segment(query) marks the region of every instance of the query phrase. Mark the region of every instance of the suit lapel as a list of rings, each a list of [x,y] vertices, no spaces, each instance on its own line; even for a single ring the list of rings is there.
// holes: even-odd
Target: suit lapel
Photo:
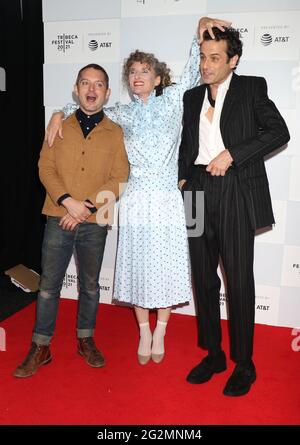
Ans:
[[[221,114],[220,123],[220,128],[222,137],[226,139],[226,124],[231,114],[235,107],[235,105],[239,99],[241,92],[239,76],[233,73],[229,88],[226,95],[223,106]],[[201,84],[201,86],[195,89],[190,104],[191,108],[192,124],[192,128],[194,129],[195,141],[198,150],[199,148],[199,132],[200,116],[202,108],[205,95],[205,86]]]
[[[194,131],[195,143],[195,147],[198,151],[199,149],[199,133],[200,115],[202,108],[205,95],[205,87],[201,86],[196,89],[195,90],[193,95],[191,99],[191,109],[192,123],[192,127]]]
[[[223,140],[225,144],[224,136],[226,139],[226,126],[227,122],[230,117],[231,113],[234,108],[238,100],[239,102],[239,97],[241,93],[240,85],[239,76],[233,73],[231,81],[224,101],[220,119],[220,129]]]

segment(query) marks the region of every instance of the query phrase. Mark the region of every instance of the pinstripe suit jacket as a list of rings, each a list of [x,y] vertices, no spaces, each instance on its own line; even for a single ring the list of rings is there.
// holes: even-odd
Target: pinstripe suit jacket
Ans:
[[[229,151],[234,161],[233,166],[236,172],[239,189],[244,197],[252,228],[257,229],[274,223],[274,219],[267,177],[263,157],[269,153],[287,143],[290,137],[287,127],[275,104],[268,98],[265,78],[248,76],[239,76],[234,73],[224,101],[220,122],[220,129],[224,144]],[[184,92],[184,109],[182,138],[179,153],[179,179],[190,179],[192,172],[192,167],[199,153],[199,131],[200,115],[205,93],[205,84]]]

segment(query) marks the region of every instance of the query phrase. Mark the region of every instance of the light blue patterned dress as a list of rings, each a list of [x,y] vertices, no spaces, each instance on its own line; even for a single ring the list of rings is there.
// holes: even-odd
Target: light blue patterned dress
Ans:
[[[185,91],[197,85],[199,81],[199,44],[194,38],[189,59],[178,84],[165,88],[162,95],[157,97],[153,92],[146,103],[137,97],[127,105],[118,104],[114,107],[104,109],[106,115],[121,126],[124,132],[125,144],[130,165],[130,173],[127,187],[120,200],[119,217],[119,235],[114,288],[114,299],[145,308],[165,308],[189,301],[192,295],[188,245],[183,202],[178,186],[178,147],[182,118],[183,104],[182,99]],[[63,110],[67,115],[74,111],[75,105],[68,104]]]

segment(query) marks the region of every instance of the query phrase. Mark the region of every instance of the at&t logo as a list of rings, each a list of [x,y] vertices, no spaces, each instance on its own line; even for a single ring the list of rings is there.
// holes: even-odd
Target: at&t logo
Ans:
[[[90,50],[93,51],[97,50],[98,46],[98,42],[95,40],[91,40],[88,45]]]
[[[271,35],[267,33],[262,35],[261,39],[260,39],[263,46],[267,46],[271,44],[273,40]]]

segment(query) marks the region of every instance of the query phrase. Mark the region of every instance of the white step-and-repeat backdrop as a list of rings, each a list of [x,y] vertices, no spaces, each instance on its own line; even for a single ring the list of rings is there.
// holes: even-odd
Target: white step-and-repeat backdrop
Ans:
[[[270,325],[300,327],[300,79],[300,6],[298,0],[251,0],[226,2],[219,0],[43,0],[43,10],[45,37],[44,96],[47,122],[53,110],[73,101],[72,90],[78,70],[87,63],[99,63],[107,69],[111,82],[112,94],[109,105],[113,105],[117,101],[129,101],[128,95],[121,82],[122,63],[131,51],[138,49],[155,53],[157,57],[167,62],[173,72],[174,81],[179,76],[187,58],[191,42],[196,29],[199,17],[206,15],[232,20],[234,26],[240,30],[244,44],[244,52],[236,73],[263,76],[267,79],[270,97],[274,100],[287,122],[291,135],[291,140],[288,147],[280,150],[266,161],[276,220],[276,225],[270,230],[257,234],[256,239],[254,268],[256,280],[256,322]],[[114,269],[117,240],[117,225],[109,232],[101,276],[101,302],[110,303],[112,298]],[[76,268],[73,259],[66,274],[62,296],[68,298],[77,298]],[[223,284],[220,299],[222,317],[226,319],[226,296]],[[177,309],[176,312],[194,315],[195,311],[193,303],[187,306]]]

